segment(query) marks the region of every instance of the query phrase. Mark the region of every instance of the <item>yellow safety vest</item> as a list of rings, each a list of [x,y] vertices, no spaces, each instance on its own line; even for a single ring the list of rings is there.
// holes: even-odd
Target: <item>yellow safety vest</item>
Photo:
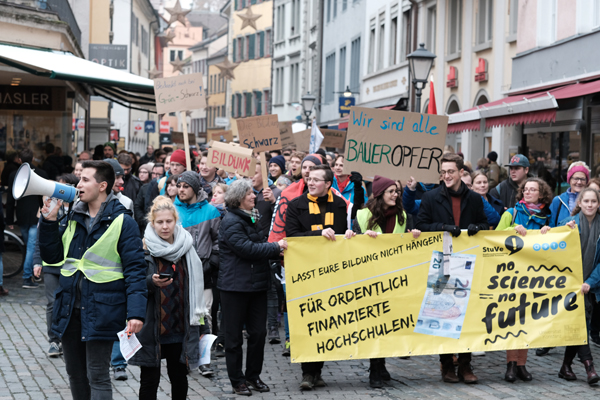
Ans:
[[[76,225],[76,221],[70,221],[68,226],[62,237],[65,261],[61,269],[61,276],[70,277],[78,271],[80,271],[91,281],[95,283],[107,283],[120,279],[124,279],[123,270],[120,256],[118,252],[117,247],[121,232],[123,223],[124,215],[120,214],[112,223],[106,231],[83,255],[82,259],[69,258],[67,256],[70,244],[74,236]]]

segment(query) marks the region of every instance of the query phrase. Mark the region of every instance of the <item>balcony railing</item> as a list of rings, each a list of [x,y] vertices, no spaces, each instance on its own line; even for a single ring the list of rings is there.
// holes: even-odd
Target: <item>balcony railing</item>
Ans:
[[[0,1],[0,3],[9,3],[16,4],[41,10],[53,12],[57,14],[60,20],[68,24],[79,45],[81,42],[81,31],[78,25],[72,10],[67,0],[3,0],[5,1]]]

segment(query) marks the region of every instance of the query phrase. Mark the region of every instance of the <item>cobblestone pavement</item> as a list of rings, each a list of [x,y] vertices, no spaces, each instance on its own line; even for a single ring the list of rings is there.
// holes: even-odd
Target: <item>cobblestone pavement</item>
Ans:
[[[446,384],[441,381],[437,356],[421,356],[404,360],[396,358],[387,359],[387,365],[393,379],[382,389],[372,389],[368,387],[368,360],[327,362],[322,375],[329,386],[309,392],[299,392],[298,387],[301,373],[299,364],[291,364],[289,358],[281,356],[282,346],[266,344],[262,378],[271,388],[271,392],[264,394],[255,393],[253,397],[269,399],[392,399],[425,398],[514,399],[591,398],[600,396],[600,386],[589,387],[586,383],[583,365],[576,362],[573,369],[580,379],[573,382],[567,382],[557,377],[564,348],[553,349],[546,357],[537,357],[532,349],[527,365],[534,378],[531,383],[518,382],[511,384],[503,380],[506,362],[504,352],[487,353],[485,357],[474,357],[473,364],[481,383],[475,385],[455,384]],[[43,287],[34,290],[20,289],[21,278],[5,279],[5,285],[11,292],[9,296],[0,299],[0,399],[71,399],[63,358],[46,358],[47,347]],[[189,399],[234,399],[227,376],[224,358],[217,358],[212,365],[217,373],[210,379],[203,377],[195,370],[190,375]],[[131,366],[128,370],[129,379],[125,381],[113,381],[114,399],[136,399],[139,386],[139,368]],[[169,399],[170,387],[166,375],[166,367],[163,367],[158,399]],[[600,348],[593,346],[594,355],[600,360]]]

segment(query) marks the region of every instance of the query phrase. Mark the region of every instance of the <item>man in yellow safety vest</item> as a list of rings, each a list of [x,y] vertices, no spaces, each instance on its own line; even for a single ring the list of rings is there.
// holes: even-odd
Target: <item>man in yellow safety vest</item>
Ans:
[[[126,327],[128,332],[136,333],[141,330],[145,316],[147,296],[146,279],[147,267],[137,225],[131,215],[112,193],[115,177],[114,169],[107,163],[102,161],[85,161],[78,186],[80,201],[74,206],[70,221],[61,229],[57,220],[58,205],[47,216],[41,218],[39,240],[41,256],[44,262],[51,264],[63,263],[53,314],[52,331],[61,338],[71,392],[74,399],[113,399],[109,370],[112,348],[117,333]],[[46,214],[49,209],[49,200],[41,211]]]

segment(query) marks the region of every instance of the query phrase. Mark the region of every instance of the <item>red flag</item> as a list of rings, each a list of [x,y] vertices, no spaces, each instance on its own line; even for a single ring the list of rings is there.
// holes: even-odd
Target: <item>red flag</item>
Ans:
[[[430,114],[437,114],[437,110],[435,98],[434,87],[434,83],[432,78],[430,81],[430,94],[427,113]]]

